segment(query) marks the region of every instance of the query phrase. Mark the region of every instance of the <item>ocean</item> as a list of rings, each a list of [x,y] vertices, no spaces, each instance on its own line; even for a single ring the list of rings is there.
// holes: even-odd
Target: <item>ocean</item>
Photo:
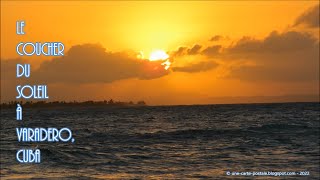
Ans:
[[[15,109],[1,109],[1,179],[111,179],[241,179],[253,178],[251,176],[226,174],[237,172],[304,172],[304,175],[272,176],[254,176],[258,179],[277,179],[281,178],[294,179],[300,178],[311,179],[319,179],[319,165],[320,161],[319,146],[319,124],[320,109],[319,103],[279,103],[275,104],[251,104],[217,105],[163,106],[119,107],[90,106],[86,107],[24,108],[22,121],[15,120],[16,114]],[[67,127],[72,130],[75,143],[57,143],[41,142],[43,143],[17,142],[16,127],[53,127],[60,128]],[[19,164],[16,159],[16,152],[23,148],[39,148],[41,152],[41,164]]]

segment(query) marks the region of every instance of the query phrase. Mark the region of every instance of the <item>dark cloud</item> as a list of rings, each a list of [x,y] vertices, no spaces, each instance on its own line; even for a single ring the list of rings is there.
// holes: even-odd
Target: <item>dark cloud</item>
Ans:
[[[221,45],[212,45],[214,46],[210,46],[203,50],[202,53],[203,54],[207,55],[208,56],[214,56],[218,55],[222,47]]]
[[[314,47],[317,41],[313,36],[307,33],[291,31],[287,32],[281,33],[275,31],[271,33],[266,38],[262,40],[258,40],[248,37],[244,37],[237,42],[236,44],[231,47],[227,48],[228,53],[277,53],[281,52],[282,53],[300,51]]]
[[[188,47],[182,46],[178,48],[178,50],[168,53],[172,56],[171,57],[183,56],[188,55],[195,55],[200,53],[201,51],[202,46],[198,44],[195,44],[194,46],[190,48]]]
[[[319,81],[319,41],[311,35],[306,33],[289,31],[282,33],[273,32],[263,40],[256,40],[251,38],[245,37],[240,40],[233,46],[228,48],[223,55],[233,59],[244,59],[253,60],[258,65],[247,67],[235,67],[231,74],[232,77],[252,81],[266,80],[273,81]]]
[[[188,51],[189,56],[190,55],[194,55],[199,53],[202,46],[197,44],[195,45],[190,49]]]
[[[15,79],[16,75],[16,65],[19,64],[24,64],[23,60],[22,60],[18,58],[17,59],[3,60],[1,60],[1,80],[11,80]]]
[[[294,24],[294,26],[303,25],[314,28],[319,28],[319,15],[320,17],[319,10],[319,4],[309,9],[297,18]]]
[[[231,45],[231,46],[222,48],[222,45],[214,45],[207,47],[203,47],[191,55],[205,55],[209,59],[218,58],[222,60],[231,60],[235,61],[244,59],[252,61],[256,65],[232,67],[230,77],[250,81],[319,81],[319,40],[309,33],[293,31],[288,31],[281,33],[274,31],[263,39],[257,39],[247,36],[245,36]],[[206,71],[214,68],[218,65],[211,61],[202,62],[191,64],[181,67],[173,67],[172,70],[192,73]],[[175,52],[181,56],[186,55],[190,55],[190,48],[186,47],[181,47]]]
[[[209,40],[212,41],[219,41],[223,39],[224,37],[220,35],[216,35],[214,36]]]
[[[220,50],[223,47],[220,45],[215,45],[207,47],[204,50],[201,45],[200,45],[197,44],[190,48],[188,47],[179,47],[178,50],[174,51],[170,53],[171,57],[185,56],[192,55],[206,55],[211,56],[218,55]]]
[[[167,75],[169,71],[165,70],[163,65],[161,65],[162,61],[151,61],[139,59],[124,52],[107,52],[102,46],[95,44],[86,44],[82,45],[72,46],[65,56],[54,58],[50,61],[43,62],[38,69],[32,70],[30,80],[34,82],[59,83],[109,83],[118,80],[131,78],[148,79],[152,79],[161,77]],[[1,62],[4,67],[5,71],[1,71],[2,76],[5,80],[6,77],[15,77],[15,70],[17,62],[23,62],[18,60],[5,60]],[[10,76],[7,72],[11,72]]]
[[[213,55],[218,54],[220,49],[221,49],[221,46],[219,45],[208,47],[206,49],[202,50],[202,46],[198,44],[196,44],[192,47],[179,47],[178,50],[174,51],[170,53],[171,59],[172,59],[183,56],[198,55],[205,55],[203,54],[209,55]],[[202,62],[197,61],[196,63],[190,63],[183,66],[175,66],[170,69],[174,72],[186,72],[191,73],[202,72],[210,70],[215,68],[219,65],[214,62],[215,61],[209,60],[211,61],[200,61]]]
[[[217,58],[221,60],[230,60],[234,61],[241,60],[248,60],[257,65],[243,65],[231,68],[231,72],[230,77],[243,80],[254,81],[315,81],[319,80],[319,40],[311,34],[306,32],[288,31],[281,33],[273,30],[268,36],[263,39],[257,39],[247,36],[245,36],[228,47],[223,47],[220,45],[214,45],[207,47],[196,45],[191,48],[187,47],[181,47],[176,51],[173,52],[174,56],[205,55],[210,60]],[[171,68],[173,71],[188,72],[192,73],[206,71],[214,68],[218,65],[212,61],[201,61],[197,60],[194,64],[189,64],[185,66]]]
[[[181,56],[185,55],[188,49],[188,47],[184,47],[182,46],[178,48],[178,50],[171,52],[170,53],[170,54],[172,57]]]
[[[186,72],[191,73],[202,72],[210,70],[217,67],[219,65],[213,61],[202,61],[204,62],[195,63],[186,65],[186,66],[177,67],[173,67],[172,70],[175,72]]]

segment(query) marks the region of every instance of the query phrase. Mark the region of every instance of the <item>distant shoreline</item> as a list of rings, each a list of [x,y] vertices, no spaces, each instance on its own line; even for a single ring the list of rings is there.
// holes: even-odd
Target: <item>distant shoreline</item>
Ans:
[[[107,100],[101,101],[85,101],[81,102],[73,101],[68,102],[64,101],[55,101],[51,102],[41,101],[35,101],[37,102],[29,101],[25,102],[19,101],[12,101],[8,103],[1,103],[0,106],[1,109],[12,108],[14,108],[19,104],[25,108],[33,107],[80,107],[97,106],[116,107],[135,107],[146,106],[146,105],[145,101],[132,102],[132,101],[127,102],[113,101],[112,99],[108,101]]]
[[[16,101],[12,101],[14,102],[0,104],[0,108],[2,109],[15,108],[17,104],[21,105],[25,108],[49,108],[70,107],[108,107],[112,108],[129,107],[152,107],[173,106],[199,106],[230,105],[249,105],[278,104],[295,104],[316,103],[320,103],[320,101],[298,102],[258,102],[236,103],[227,103],[205,104],[195,104],[167,105],[147,105],[144,101],[140,101],[136,103],[130,102],[121,102],[107,103],[104,101],[95,101],[73,102],[62,102],[64,101],[47,102],[41,101],[32,103],[28,102],[24,103]]]

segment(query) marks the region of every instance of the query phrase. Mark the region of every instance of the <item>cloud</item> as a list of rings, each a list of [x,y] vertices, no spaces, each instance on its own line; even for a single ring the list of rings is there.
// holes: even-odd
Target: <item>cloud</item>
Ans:
[[[173,51],[169,53],[171,57],[183,56],[188,55],[196,55],[200,53],[201,51],[202,46],[198,44],[196,44],[191,47],[191,48],[183,46],[179,47],[178,50],[174,51]]]
[[[168,73],[161,64],[163,61],[151,61],[139,59],[124,52],[107,52],[102,46],[95,44],[86,44],[82,45],[72,46],[66,55],[62,57],[52,59],[51,61],[47,61],[41,64],[39,69],[35,70],[31,75],[38,81],[43,81],[51,83],[61,82],[68,83],[109,83],[118,80],[131,78],[150,79],[158,78],[168,74]]]
[[[302,50],[313,48],[317,41],[311,34],[300,32],[290,31],[282,33],[278,33],[277,31],[272,31],[266,38],[262,40],[258,40],[248,37],[244,37],[238,41],[235,45],[227,49],[228,53],[283,53],[299,51],[304,51]]]
[[[216,67],[219,66],[212,61],[209,60],[218,59],[225,62],[232,61],[241,61],[245,60],[252,63],[243,63],[239,66],[237,62],[227,68],[231,69],[228,77],[248,81],[276,81],[280,82],[289,81],[293,82],[302,81],[319,81],[319,40],[311,34],[306,32],[290,31],[281,32],[273,31],[269,35],[262,39],[256,39],[250,36],[246,36],[228,46],[224,47],[221,45],[214,45],[206,47],[201,46],[203,50],[197,50],[196,53],[192,53],[192,55],[201,55],[193,57],[197,58],[206,59],[208,60],[199,62],[199,59],[184,66],[174,67],[171,69],[175,72],[189,72],[191,73],[207,71]],[[193,48],[181,47],[175,52],[180,56],[188,56],[190,51]]]
[[[70,93],[70,88],[76,91],[80,94],[84,95],[89,89],[82,90],[83,87],[87,87],[89,85],[106,84],[119,80],[134,78],[137,79],[155,79],[167,75],[170,71],[165,70],[163,65],[161,65],[162,61],[150,61],[136,58],[136,55],[131,52],[107,52],[102,46],[95,44],[85,44],[71,47],[69,51],[62,57],[54,58],[49,61],[45,61],[40,64],[39,68],[35,68],[28,59],[1,59],[1,96],[5,98],[2,101],[12,100],[17,94],[15,86],[28,84],[32,85],[37,84],[48,84],[50,97],[54,97],[58,96],[61,98],[67,97],[67,92],[72,98],[77,97],[77,95]],[[16,64],[31,63],[31,69],[30,78],[16,78]],[[69,91],[60,90],[61,87],[69,89]],[[76,84],[78,88],[71,88]],[[89,90],[93,92],[99,90]]]
[[[319,10],[319,4],[309,9],[299,16],[295,21],[294,26],[303,25],[307,26],[308,27],[315,28],[319,28],[319,15],[320,17]]]
[[[201,54],[208,55],[215,55],[219,54],[219,52],[222,47],[221,45],[215,45],[207,47],[204,49],[203,50],[203,46],[198,44],[195,44],[195,45],[190,48],[190,47],[183,46],[179,47],[176,51],[171,52],[170,55],[172,57],[184,56],[193,55],[203,55]]]
[[[190,49],[188,51],[189,56],[190,55],[194,55],[200,52],[201,47],[203,46],[197,44],[195,45]]]
[[[16,58],[18,59],[2,60],[1,61],[1,80],[11,80],[16,79],[16,65],[19,64],[23,64],[24,62],[20,59]]]
[[[224,36],[218,35],[213,36],[210,40],[211,41],[218,41],[224,38],[222,37]]]
[[[230,72],[229,77],[247,81],[276,81],[280,82],[287,81],[315,81],[319,80],[319,39],[307,32],[291,31],[280,32],[276,31],[272,31],[269,35],[262,39],[256,39],[249,36],[245,36],[228,46],[216,45],[207,46],[207,47],[198,44],[191,47],[181,47],[176,51],[173,52],[174,57],[185,56],[192,56],[194,60],[189,64],[186,57],[186,61],[179,66],[174,66],[173,62],[172,72],[186,72],[193,73],[207,71],[220,65],[214,63],[216,58],[216,60],[224,61],[223,65],[229,61],[247,61],[250,63],[231,63],[231,65],[227,67]]]
[[[172,67],[172,70],[175,72],[183,72],[194,73],[207,71],[217,67],[219,65],[213,61],[204,61],[202,62],[196,63],[192,63],[185,66],[177,67]]]
[[[257,65],[253,66],[248,66],[234,67],[230,76],[239,79],[253,81],[319,81],[319,41],[311,35],[307,33],[290,31],[289,32],[279,33],[274,31],[265,38],[261,40],[245,37],[241,39],[234,45],[226,49],[223,55],[233,59],[245,59],[254,61]]]
[[[194,73],[208,71],[217,67],[219,65],[212,60],[207,59],[204,61],[200,61],[198,60],[203,58],[205,54],[211,55],[218,54],[221,47],[222,46],[218,45],[205,48],[207,49],[202,50],[203,45],[196,44],[191,47],[182,46],[177,49],[177,50],[170,53],[170,56],[173,63],[173,67],[170,69],[174,72],[179,72]],[[190,62],[179,59],[181,57],[190,57],[196,61],[194,62]],[[184,62],[179,63],[183,65],[174,66],[175,63],[177,59]]]
[[[220,45],[212,45],[214,46],[210,46],[203,50],[201,53],[206,55],[209,56],[214,56],[218,55],[220,50],[221,50],[222,46]]]

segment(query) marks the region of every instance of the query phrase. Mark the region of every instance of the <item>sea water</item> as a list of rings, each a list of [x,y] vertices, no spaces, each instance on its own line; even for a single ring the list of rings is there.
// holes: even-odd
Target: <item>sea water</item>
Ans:
[[[319,179],[319,103],[284,103],[282,104],[249,104],[225,105],[172,106],[118,107],[89,107],[24,108],[24,120],[20,121],[15,121],[15,109],[1,109],[1,179],[13,178],[76,179],[112,179],[116,178],[125,179],[150,179],[154,178],[167,179],[223,179],[236,177],[227,176],[225,172],[236,171],[242,172],[255,171],[297,171],[310,172],[306,179]],[[68,127],[73,131],[74,143],[18,142],[16,132],[16,127],[55,127],[59,128]],[[17,149],[41,149],[41,163],[29,165],[17,163],[15,156]],[[288,176],[287,178],[296,179],[298,176]],[[265,179],[270,177],[262,176],[259,179]],[[248,178],[237,176],[237,178]]]

